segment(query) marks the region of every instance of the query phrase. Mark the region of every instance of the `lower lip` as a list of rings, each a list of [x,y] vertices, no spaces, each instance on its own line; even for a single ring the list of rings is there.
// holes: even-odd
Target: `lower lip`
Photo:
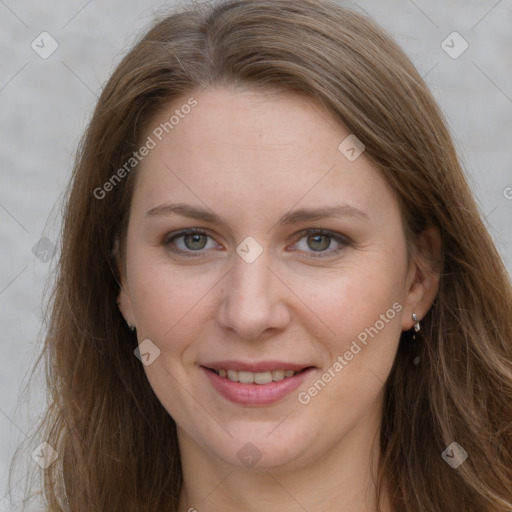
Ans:
[[[273,382],[266,384],[245,384],[233,381],[218,375],[212,370],[202,367],[216,391],[225,398],[237,404],[256,406],[261,405],[267,405],[279,401],[294,391],[314,370],[312,367],[304,370],[291,377],[285,378],[279,381]]]

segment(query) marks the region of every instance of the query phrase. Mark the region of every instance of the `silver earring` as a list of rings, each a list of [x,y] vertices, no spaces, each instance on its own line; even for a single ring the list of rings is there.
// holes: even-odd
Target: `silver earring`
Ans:
[[[417,315],[414,313],[412,313],[412,318],[414,322],[414,330],[412,338],[413,348],[414,352],[416,352],[416,332],[420,331],[420,323],[417,318]],[[420,362],[420,357],[418,354],[413,360],[413,364],[414,366],[418,366]]]
[[[128,321],[127,324],[129,328],[132,332],[135,330],[135,326],[130,324]]]
[[[416,332],[420,331],[420,323],[417,318],[417,315],[414,313],[412,313],[412,318],[415,323],[414,324],[414,331]]]

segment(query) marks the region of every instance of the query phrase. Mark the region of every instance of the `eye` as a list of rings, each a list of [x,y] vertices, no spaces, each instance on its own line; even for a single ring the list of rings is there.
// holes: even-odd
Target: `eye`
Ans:
[[[297,248],[291,250],[298,250],[309,254],[307,256],[320,257],[330,256],[338,253],[350,245],[351,241],[345,236],[321,229],[309,229],[299,233],[300,239],[293,245]]]
[[[297,235],[301,238],[292,246],[292,251],[299,251],[308,254],[308,257],[318,258],[331,256],[337,254],[351,244],[351,240],[344,236],[333,232],[320,229],[310,229],[302,231]],[[190,228],[175,233],[171,233],[166,236],[164,240],[164,245],[168,251],[178,255],[189,256],[191,257],[204,255],[206,251],[217,248],[218,244],[205,230],[198,228]]]
[[[166,236],[164,243],[168,250],[174,253],[190,256],[195,256],[200,254],[206,250],[215,248],[217,245],[215,241],[210,237],[206,231],[198,228],[190,228],[176,233],[172,233]]]

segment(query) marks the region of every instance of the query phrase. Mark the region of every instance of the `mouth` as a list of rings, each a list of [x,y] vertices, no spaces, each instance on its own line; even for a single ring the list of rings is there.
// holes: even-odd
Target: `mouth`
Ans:
[[[208,378],[209,383],[218,394],[234,403],[249,406],[269,405],[286,397],[302,384],[308,375],[315,371],[317,367],[302,365],[294,365],[283,363],[271,363],[249,364],[233,362],[221,362],[200,366]]]

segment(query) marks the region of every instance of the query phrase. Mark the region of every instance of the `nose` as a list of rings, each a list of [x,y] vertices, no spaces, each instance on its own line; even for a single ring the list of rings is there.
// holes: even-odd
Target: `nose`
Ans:
[[[221,326],[235,332],[239,338],[246,340],[255,340],[265,335],[268,330],[268,335],[274,335],[285,328],[291,318],[285,299],[286,287],[276,276],[274,271],[270,269],[266,250],[254,261],[249,263],[237,255],[234,256],[235,260],[231,269],[223,283],[222,301],[218,309],[217,319]]]

